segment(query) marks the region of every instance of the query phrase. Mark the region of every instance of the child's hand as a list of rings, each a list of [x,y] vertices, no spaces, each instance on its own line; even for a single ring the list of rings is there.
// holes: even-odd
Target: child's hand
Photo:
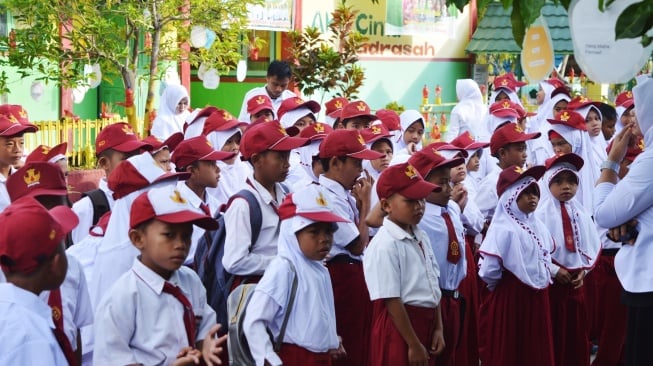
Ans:
[[[189,347],[184,347],[178,354],[176,359],[172,365],[177,366],[196,365],[200,364],[202,354],[199,350]]]
[[[221,365],[222,363],[219,356],[223,351],[223,346],[227,339],[227,334],[217,339],[217,334],[221,327],[221,324],[216,324],[210,329],[208,334],[204,340],[202,344],[202,355],[205,362],[208,366]]]
[[[411,143],[408,143],[406,148],[409,155],[411,155],[417,152],[417,144],[413,142],[409,142]]]
[[[408,360],[410,366],[428,366],[428,362],[429,356],[427,352],[425,347],[419,342],[409,346],[408,351]]]
[[[354,185],[351,191],[352,194],[356,200],[357,208],[361,210],[360,206],[364,203],[369,204],[371,196],[371,191],[373,183],[373,178],[365,170],[364,172],[365,177],[358,179]]]
[[[332,359],[335,360],[342,359],[346,357],[347,355],[346,351],[342,343],[342,339],[339,335],[338,337],[339,341],[339,346],[337,349],[333,349],[329,351],[330,354]]]
[[[612,147],[608,156],[608,160],[613,161],[617,163],[621,163],[624,158],[628,148],[628,146],[633,136],[633,125],[629,124],[622,129],[613,139]]]
[[[462,183],[458,183],[456,184],[455,184],[452,190],[451,199],[452,200],[458,204],[462,212],[464,209],[467,203],[468,199],[468,193],[466,189]]]
[[[443,330],[441,329],[436,329],[433,334],[433,338],[429,352],[432,356],[436,356],[441,354],[444,351],[445,347],[445,343],[443,335]]]
[[[571,279],[571,284],[575,290],[579,288],[582,287],[584,280],[585,274],[586,274],[584,270],[581,270],[578,274]]]
[[[555,279],[558,283],[563,284],[569,284],[572,279],[571,274],[565,269],[561,267],[560,267],[555,277]]]

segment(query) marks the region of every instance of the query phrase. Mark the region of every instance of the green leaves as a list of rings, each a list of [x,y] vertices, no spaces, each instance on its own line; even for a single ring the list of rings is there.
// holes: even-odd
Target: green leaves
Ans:
[[[651,38],[646,35],[647,32],[653,28],[653,3],[650,1],[644,1],[632,4],[625,9],[618,17],[615,30],[617,40],[621,39],[642,37],[642,42],[645,47],[651,43]]]
[[[521,47],[526,30],[540,15],[542,7],[544,6],[545,0],[514,0],[511,16],[511,20],[515,42]]]

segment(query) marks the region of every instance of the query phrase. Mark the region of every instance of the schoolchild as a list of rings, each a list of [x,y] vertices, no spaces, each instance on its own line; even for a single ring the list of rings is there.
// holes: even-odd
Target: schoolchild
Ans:
[[[540,197],[537,181],[545,171],[544,166],[536,166],[524,171],[521,167],[513,165],[501,171],[497,185],[499,202],[486,236],[480,248],[479,276],[487,286],[489,293],[483,299],[480,312],[479,329],[479,351],[482,364],[492,366],[542,365],[554,366],[554,357],[548,289],[551,282],[551,253],[555,248],[554,241],[545,225],[533,215]]]
[[[597,103],[583,96],[578,96],[568,103],[568,109],[578,112],[581,116],[585,118],[586,127],[590,138],[593,161],[599,164],[607,159],[607,155],[606,151],[608,143],[604,138],[602,132],[602,123],[603,117]]]
[[[279,216],[281,221],[278,245],[278,255],[270,264],[256,288],[248,305],[243,325],[252,355],[257,365],[311,366],[316,365],[331,365],[331,359],[345,355],[337,333],[333,294],[329,274],[323,263],[333,243],[333,235],[337,229],[336,222],[346,222],[347,220],[333,213],[333,206],[324,188],[317,185],[308,185],[287,196],[279,208]],[[275,354],[269,332],[276,341],[280,336],[283,320],[287,315],[288,319],[279,354]],[[293,304],[286,308],[291,294],[292,283],[296,277],[297,286]]]
[[[382,124],[374,124],[360,132],[365,142],[368,149],[384,154],[384,157],[373,160],[363,160],[363,169],[375,180],[377,180],[382,171],[388,167],[393,156],[393,152],[392,133]]]
[[[316,122],[317,120],[316,114],[321,110],[320,104],[312,100],[305,101],[301,98],[297,97],[293,97],[283,101],[278,111],[278,118],[281,125],[286,128],[288,133],[293,136],[298,134],[306,127]]]
[[[40,145],[33,150],[25,159],[25,163],[36,161],[53,163],[59,166],[63,172],[66,177],[68,174],[68,161],[66,156],[68,143],[64,142],[51,148],[45,145]]]
[[[381,174],[377,186],[377,193],[386,216],[378,233],[372,240],[363,259],[365,279],[373,305],[372,326],[369,351],[370,365],[436,365],[436,357],[444,350],[443,326],[440,310],[441,292],[438,285],[439,269],[428,235],[417,226],[425,213],[423,199],[441,188],[424,180],[416,168],[408,163],[401,163],[390,167]]]
[[[392,135],[392,140],[393,142],[400,138],[402,132],[401,129],[401,121],[399,115],[396,111],[388,109],[381,109],[377,110],[375,114],[377,118],[386,128]]]
[[[617,119],[616,109],[612,106],[606,103],[598,103],[598,107],[601,113],[602,117],[602,128],[601,126],[602,137],[607,141],[611,140],[615,133],[615,127]]]
[[[165,141],[159,139],[155,136],[151,135],[143,139],[144,142],[152,146],[150,153],[162,169],[168,172],[173,171],[173,165],[171,161],[171,155],[177,146],[184,138],[183,133],[177,132],[169,136]]]
[[[200,210],[209,216],[214,217],[219,210],[221,204],[207,192],[207,188],[217,188],[220,177],[220,169],[216,162],[233,158],[236,154],[232,152],[217,151],[204,135],[182,141],[178,146],[172,158],[178,172],[185,172],[191,174],[186,180],[177,182],[177,188],[195,209]],[[189,264],[193,262],[197,245],[205,230],[199,227],[193,227],[191,242],[185,264]]]
[[[371,111],[369,105],[365,102],[361,100],[351,101],[344,106],[340,112],[340,120],[345,130],[346,129],[354,129],[359,131],[370,126],[372,121],[376,120],[377,118]]]
[[[346,358],[334,363],[340,365],[365,365],[367,361],[371,315],[371,305],[363,274],[362,255],[369,241],[369,231],[364,219],[370,211],[370,191],[373,183],[369,176],[362,176],[362,160],[372,160],[380,158],[382,154],[366,148],[363,138],[356,130],[334,130],[320,144],[318,155],[325,171],[319,178],[319,184],[325,188],[334,206],[334,213],[349,220],[349,223],[339,223],[326,264],[330,274],[333,287],[338,333],[343,339],[343,344],[348,353]]]
[[[247,102],[247,112],[249,116],[249,122],[252,123],[257,120],[262,118],[268,120],[275,120],[275,114],[271,99],[266,95],[257,95],[250,98]]]
[[[550,100],[538,110],[537,121],[540,129],[533,132],[539,132],[545,136],[551,128],[551,124],[548,119],[554,119],[555,115],[566,109],[568,104],[572,99],[567,88],[563,86],[557,88],[552,91]],[[555,154],[550,144],[544,139],[538,139],[530,143],[529,150],[531,157],[528,162],[532,165],[543,165],[548,158]]]
[[[506,100],[511,100],[513,103],[522,104],[518,94],[519,89],[523,86],[527,85],[527,83],[517,80],[512,72],[509,72],[502,75],[495,77],[492,84],[493,88],[489,98],[489,103],[492,104]]]
[[[256,242],[252,241],[249,205],[243,197],[237,197],[231,200],[224,214],[224,221],[226,226],[225,247],[222,263],[228,272],[237,276],[234,282],[234,287],[243,282],[257,283],[277,253],[277,242],[279,235],[279,226],[278,207],[288,191],[280,184],[286,179],[289,169],[289,152],[308,143],[307,139],[289,136],[277,120],[251,125],[244,133],[241,141],[240,152],[243,160],[247,161],[253,168],[253,172],[241,187],[253,193],[260,206],[262,217],[261,230]]]
[[[28,123],[26,112],[19,106],[15,106],[3,105],[5,111],[6,109],[6,114],[0,114],[0,213],[10,204],[10,199],[6,187],[6,180],[15,170],[14,165],[18,164],[22,158],[23,153],[24,139],[23,135],[26,133],[33,133],[38,131],[38,126]],[[19,121],[9,110],[18,109],[24,113],[24,122]]]
[[[113,209],[114,202],[113,193],[107,183],[107,179],[115,168],[124,160],[132,156],[137,154],[142,150],[151,150],[151,146],[139,140],[139,139],[128,124],[124,122],[119,122],[107,126],[97,135],[95,143],[95,153],[98,167],[104,171],[104,177],[100,180],[98,188],[104,195],[109,210]],[[96,206],[90,196],[86,196],[73,204],[73,209],[79,218],[79,225],[73,230],[72,237],[73,243],[77,243],[87,236],[90,229],[104,212],[100,214],[96,213]]]
[[[554,284],[549,288],[555,359],[557,365],[589,365],[589,326],[585,295],[583,284],[586,273],[594,267],[601,249],[601,245],[597,228],[587,210],[576,201],[575,195],[580,181],[579,172],[583,165],[583,159],[573,153],[552,156],[546,163],[547,170],[542,179],[542,186],[550,191],[551,195],[545,195],[535,214],[549,229],[557,246],[552,255],[551,273],[554,277]]]
[[[444,335],[445,347],[444,351],[437,359],[437,365],[456,365],[455,352],[459,345],[464,324],[462,317],[465,299],[460,298],[459,287],[461,282],[467,275],[467,261],[461,212],[465,208],[451,199],[453,188],[451,182],[451,172],[453,168],[464,164],[464,158],[447,159],[436,149],[430,144],[420,151],[412,155],[408,162],[416,168],[420,175],[424,176],[426,181],[441,187],[437,192],[432,192],[427,196],[423,217],[418,226],[428,237],[440,271],[439,282],[439,288],[442,294],[440,305]]]
[[[416,110],[406,110],[400,114],[401,131],[401,137],[395,141],[393,161],[392,164],[404,162],[414,153],[422,148],[422,139],[424,134],[425,124],[423,115]]]
[[[3,340],[0,344],[0,364],[8,365],[70,365],[58,340],[53,319],[53,312],[46,302],[38,297],[41,292],[57,289],[63,282],[66,275],[67,263],[64,246],[64,239],[77,223],[76,215],[70,208],[63,206],[55,207],[49,211],[33,198],[26,197],[8,206],[0,215],[0,266],[7,279],[7,283],[0,283],[0,334]]]
[[[334,129],[341,129],[345,127],[342,123],[340,114],[345,105],[346,105],[350,102],[346,98],[340,97],[335,97],[325,103],[325,117],[326,123],[330,125]]]
[[[189,201],[172,184],[152,189],[139,195],[133,202],[129,217],[129,239],[141,254],[133,260],[132,268],[123,274],[107,292],[96,308],[94,365],[117,364],[141,364],[146,365],[163,364],[186,365],[198,364],[200,359],[209,364],[218,364],[222,345],[227,337],[215,338],[220,325],[216,325],[215,311],[206,303],[206,292],[197,274],[183,265],[190,246],[193,224],[211,231],[217,228],[217,221],[190,205]]]
[[[486,126],[490,135],[498,128],[507,122],[518,123],[519,118],[520,116],[518,110],[517,105],[509,100],[504,100],[497,102],[490,105],[486,121]]]
[[[323,172],[322,164],[317,156],[319,152],[319,146],[329,133],[333,132],[333,128],[325,123],[318,122],[304,129],[300,132],[299,137],[305,138],[309,139],[310,143],[297,149],[299,156],[299,168],[292,167],[285,184],[290,184],[290,190],[293,192],[303,187],[319,182],[319,177]]]
[[[616,96],[615,102],[615,108],[617,116],[615,127],[615,134],[620,132],[623,127],[631,123],[635,120],[635,116],[634,99],[632,91],[625,91]]]

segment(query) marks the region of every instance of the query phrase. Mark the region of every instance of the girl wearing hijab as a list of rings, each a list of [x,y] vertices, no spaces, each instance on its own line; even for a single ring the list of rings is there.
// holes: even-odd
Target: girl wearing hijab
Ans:
[[[415,110],[406,110],[400,114],[401,133],[399,138],[395,142],[393,159],[391,165],[404,162],[415,152],[421,150],[422,146],[422,139],[424,134],[425,124],[422,114]]]
[[[173,134],[177,132],[182,132],[186,117],[190,115],[188,108],[190,104],[190,98],[185,87],[177,84],[171,84],[166,86],[160,98],[160,103],[156,118],[153,122],[151,127],[150,134],[155,136],[161,140],[165,140]]]
[[[247,307],[243,327],[256,365],[261,366],[265,364],[291,366],[331,365],[331,359],[346,355],[336,332],[335,312],[333,295],[329,273],[322,262],[329,252],[333,242],[333,233],[337,230],[336,222],[348,222],[343,218],[334,214],[326,193],[319,185],[311,185],[287,196],[278,210],[281,223],[277,257],[271,262],[257,286]],[[280,336],[281,325],[289,310],[288,320],[280,351],[275,354],[269,333],[277,340]],[[297,278],[297,287],[294,301],[290,308],[286,308],[291,293],[292,283]]]
[[[299,190],[308,185],[317,184],[319,180],[319,176],[323,173],[323,167],[319,160],[315,158],[319,152],[319,146],[324,139],[333,129],[330,125],[321,122],[317,122],[300,131],[299,137],[306,138],[310,140],[309,144],[295,150],[299,153],[299,165],[296,169],[296,175],[300,178],[293,182],[288,181],[289,175],[286,179],[285,183],[291,185],[290,190],[293,192]],[[293,167],[290,168],[292,172]],[[301,171],[303,174],[298,173]]]
[[[508,100],[521,105],[521,102],[517,93],[520,87],[525,86],[527,83],[517,80],[512,72],[508,72],[495,78],[493,82],[493,90],[491,93],[489,100],[489,105],[501,101]]]
[[[568,91],[564,86],[554,89],[549,100],[544,102],[538,110],[537,116],[533,119],[533,123],[529,130],[540,132],[545,136],[551,128],[549,120],[554,118],[555,115],[566,108],[571,98]],[[548,158],[555,154],[550,144],[544,139],[532,140],[528,145],[529,151],[529,164],[534,165],[543,165]]]
[[[497,185],[499,200],[492,222],[480,248],[479,275],[489,290],[481,305],[479,327],[479,352],[483,366],[514,366],[523,365],[554,366],[552,335],[548,289],[551,279],[551,253],[555,248],[554,241],[546,226],[533,215],[539,200],[539,190],[537,182],[546,169],[542,166],[536,166],[524,171],[520,167],[512,166],[502,170]]]
[[[489,134],[482,122],[484,121],[487,114],[487,109],[478,85],[473,79],[460,79],[456,81],[456,92],[458,100],[458,104],[452,110],[448,128],[443,137],[443,141],[450,141],[459,135],[467,131],[471,132],[476,137],[482,139],[489,139]]]

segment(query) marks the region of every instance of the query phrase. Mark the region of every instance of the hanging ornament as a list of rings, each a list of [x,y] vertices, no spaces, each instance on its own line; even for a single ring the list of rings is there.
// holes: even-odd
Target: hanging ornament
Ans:
[[[216,38],[216,33],[210,29],[207,28],[205,31],[206,35],[206,41],[203,47],[207,49],[210,49]]]
[[[543,16],[541,16],[527,29],[522,45],[521,58],[521,65],[524,73],[531,82],[538,82],[547,78],[550,73],[554,68],[554,50],[548,26]]]
[[[215,89],[219,86],[220,78],[218,73],[216,69],[212,68],[204,72],[203,83],[204,88],[209,89]]]
[[[33,100],[38,101],[39,101],[42,96],[44,92],[44,86],[42,82],[40,81],[34,81],[31,86],[30,90],[30,94]]]
[[[199,80],[203,80],[205,74],[209,69],[206,65],[205,63],[201,63],[198,68],[197,75],[197,76]]]
[[[81,103],[84,99],[85,95],[88,91],[88,87],[84,85],[79,85],[74,88],[73,87],[72,93],[73,101],[76,105],[77,104]]]
[[[87,81],[89,85],[90,88],[94,88],[98,87],[101,83],[102,79],[102,75],[101,68],[99,64],[95,63],[96,64],[91,65],[90,73],[86,75]],[[86,68],[85,66],[85,70],[86,72]]]
[[[195,48],[199,48],[205,46],[207,43],[208,37],[206,32],[207,28],[203,26],[192,26],[190,36],[190,41],[191,45]]]
[[[238,62],[236,72],[236,78],[238,82],[242,82],[245,80],[247,72],[247,63],[246,59],[242,59]]]

